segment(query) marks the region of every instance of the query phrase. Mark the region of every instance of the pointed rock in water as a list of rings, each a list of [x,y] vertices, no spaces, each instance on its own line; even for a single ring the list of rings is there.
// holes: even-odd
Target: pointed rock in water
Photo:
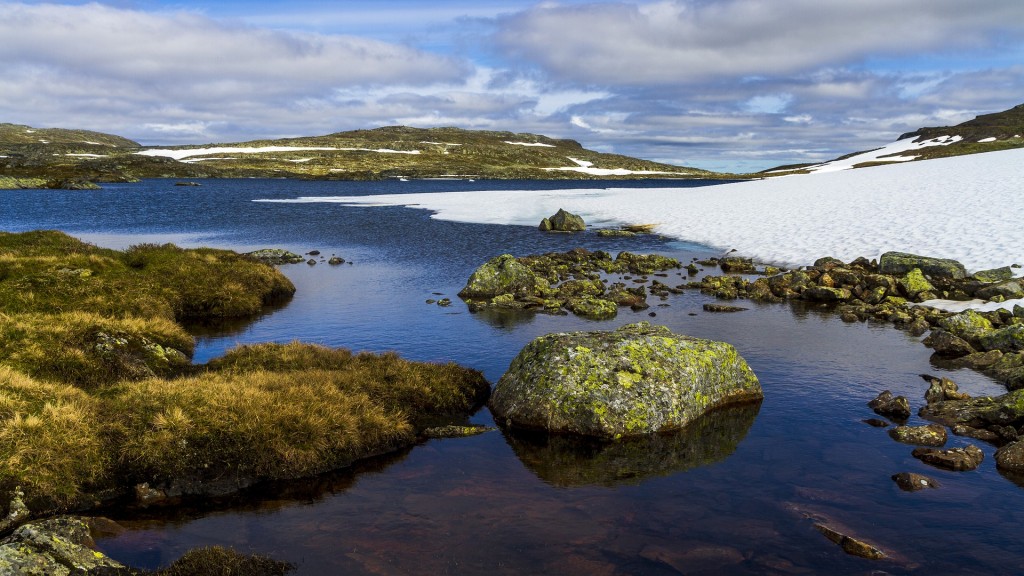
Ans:
[[[537,338],[522,350],[496,386],[489,405],[497,423],[518,427],[609,438],[636,436],[682,428],[709,410],[725,405],[762,400],[763,394],[756,376],[731,345],[674,334],[664,327],[641,322],[610,331],[551,334]]]
[[[890,390],[886,390],[881,393],[867,405],[880,415],[888,417],[897,420],[905,420],[909,418],[911,414],[908,400],[902,396],[893,396]]]
[[[557,213],[549,218],[545,219],[550,226],[549,231],[570,232],[584,231],[586,227],[583,218],[577,215],[567,212],[560,208]],[[541,221],[540,229],[544,230],[544,220]]]

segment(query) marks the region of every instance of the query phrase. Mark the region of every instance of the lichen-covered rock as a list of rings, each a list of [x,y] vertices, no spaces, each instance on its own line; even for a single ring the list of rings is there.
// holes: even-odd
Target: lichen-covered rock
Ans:
[[[949,332],[939,329],[935,329],[928,337],[924,339],[923,344],[935,350],[937,355],[949,357],[960,357],[969,355],[978,352],[967,341]]]
[[[956,260],[948,259],[933,258],[898,252],[886,252],[880,257],[879,270],[881,274],[901,276],[916,268],[920,269],[923,273],[934,278],[962,279],[967,277],[966,268]]]
[[[974,273],[972,277],[979,282],[988,283],[994,283],[1012,279],[1014,275],[1010,266],[1005,266],[1001,268],[979,271]]]
[[[995,458],[997,467],[1001,470],[1018,474],[1024,474],[1024,440],[1020,440],[1003,446],[996,451]]]
[[[1024,351],[1024,325],[1018,325],[1010,326],[982,334],[978,338],[980,345],[986,350],[1000,350],[1004,352]]]
[[[551,334],[537,338],[522,350],[496,386],[489,405],[497,423],[518,427],[611,438],[634,436],[682,428],[711,409],[725,405],[759,400],[764,396],[756,376],[731,345],[674,334],[666,328],[642,322],[607,332],[583,332]]]
[[[840,532],[821,523],[817,523],[813,526],[827,538],[827,539],[836,544],[846,553],[855,556],[868,559],[883,559],[887,557],[885,553],[876,547],[868,543],[849,535]]]
[[[990,320],[973,310],[969,310],[943,318],[939,322],[939,326],[948,331],[958,336],[963,337],[970,338],[992,330],[993,330],[993,325]]]
[[[633,274],[651,274],[660,271],[675,268],[681,268],[681,264],[677,259],[656,254],[636,254],[624,251],[617,255],[615,261]]]
[[[129,574],[124,566],[92,548],[93,544],[88,525],[83,518],[61,516],[33,522],[21,526],[0,542],[0,575],[62,576],[73,574],[86,576],[92,574]]]
[[[851,290],[844,288],[839,288],[823,286],[816,286],[805,289],[802,293],[803,298],[807,300],[819,302],[840,302],[849,300],[852,296]]]
[[[1024,353],[1011,353],[1001,355],[997,360],[986,369],[986,373],[995,378],[1006,385],[1009,390],[1016,390],[1024,388]]]
[[[573,232],[584,231],[586,227],[584,220],[578,215],[570,213],[560,208],[553,216],[545,219],[548,223],[548,231]],[[540,225],[540,229],[544,230],[544,222],[543,219]]]
[[[300,263],[304,261],[304,257],[283,249],[262,249],[246,253],[243,255],[267,264],[276,265]]]
[[[587,297],[573,298],[567,301],[566,307],[575,314],[585,317],[595,319],[606,319],[615,317],[617,314],[617,304],[605,299],[586,296]]]
[[[537,291],[538,287],[547,288],[548,284],[545,280],[539,277],[528,267],[521,263],[513,256],[508,253],[494,258],[482,265],[473,272],[466,285],[458,294],[461,298],[476,298],[480,297],[489,298],[505,294],[520,295],[530,295]]]
[[[929,388],[925,393],[925,399],[927,403],[931,403],[949,400],[966,400],[971,397],[967,394],[959,391],[958,385],[953,381],[945,377],[940,378],[924,375],[925,379],[929,382]]]
[[[1024,286],[1020,280],[1009,280],[981,288],[975,292],[975,297],[987,300],[992,300],[1001,297],[1004,299],[1015,299],[1024,298]]]
[[[636,237],[638,233],[627,230],[613,229],[601,229],[597,231],[597,235],[601,237]]]
[[[757,270],[751,258],[735,257],[726,257],[720,260],[719,265],[724,272],[731,273],[738,273],[753,274],[757,272]]]
[[[976,469],[984,459],[984,454],[978,446],[969,445],[963,448],[956,448],[945,450],[940,450],[936,448],[914,448],[912,455],[925,463],[936,467],[956,471],[967,471]]]
[[[939,447],[944,445],[947,440],[947,435],[945,427],[935,424],[920,426],[898,426],[889,430],[888,434],[895,440],[902,443],[925,446]]]

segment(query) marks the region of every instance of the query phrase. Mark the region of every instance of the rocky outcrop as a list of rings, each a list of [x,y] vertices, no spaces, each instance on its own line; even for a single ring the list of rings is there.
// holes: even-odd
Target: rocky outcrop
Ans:
[[[871,321],[887,322],[916,336],[930,333],[924,343],[935,350],[936,361],[952,368],[966,367],[979,370],[1003,382],[1012,390],[1024,386],[1024,306],[985,312],[968,311],[955,314],[916,304],[938,299],[1002,302],[1024,296],[1024,280],[1013,278],[1013,266],[968,275],[959,261],[891,252],[883,255],[880,262],[859,258],[847,263],[828,257],[818,259],[812,266],[780,273],[766,266],[760,273],[768,276],[752,280],[736,275],[703,277],[700,282],[690,282],[684,286],[726,300],[748,298],[762,302],[806,301],[831,307],[846,322]],[[705,266],[719,265],[726,272],[739,271],[729,258],[700,261]]]
[[[0,542],[0,575],[32,575],[61,576],[74,574],[82,576],[132,574],[126,567],[95,550],[87,520],[82,518],[62,516],[31,522],[21,526]]]
[[[646,275],[681,266],[678,260],[654,254],[648,255],[621,252],[614,258],[607,252],[576,249],[567,252],[515,257],[507,253],[492,259],[475,270],[459,294],[472,312],[488,309],[515,310],[527,310],[557,314],[569,312],[589,318],[600,319],[615,317],[619,305],[639,310],[648,308],[646,287],[640,285],[631,287],[602,278],[602,274],[633,274]],[[654,281],[651,290],[658,294],[682,291]]]
[[[584,231],[586,226],[583,218],[578,215],[570,213],[560,208],[555,214],[542,220],[538,227],[541,231],[554,232],[577,232]]]
[[[674,334],[666,328],[642,322],[607,332],[584,332],[549,334],[536,339],[523,349],[497,384],[489,405],[498,425],[609,438],[629,437],[682,428],[710,410],[726,405],[760,400],[763,396],[758,379],[731,345]]]

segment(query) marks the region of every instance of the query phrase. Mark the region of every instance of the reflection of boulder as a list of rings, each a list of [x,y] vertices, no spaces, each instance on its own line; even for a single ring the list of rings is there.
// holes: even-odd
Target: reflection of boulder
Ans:
[[[507,429],[503,431],[507,442],[524,465],[542,480],[556,486],[569,487],[589,485],[612,486],[638,484],[649,478],[668,475],[723,460],[731,454],[750,429],[760,408],[760,402],[732,406],[707,413],[682,430],[669,434],[658,434],[614,441],[571,435],[558,435]]]

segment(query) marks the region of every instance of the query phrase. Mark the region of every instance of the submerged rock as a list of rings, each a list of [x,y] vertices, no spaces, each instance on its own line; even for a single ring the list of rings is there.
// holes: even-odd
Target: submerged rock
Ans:
[[[725,405],[759,400],[764,396],[756,376],[731,345],[674,334],[666,328],[642,322],[610,331],[549,334],[536,339],[525,347],[513,361],[508,371],[497,383],[489,405],[497,423],[508,426],[611,438],[635,436],[682,428],[709,410]]]
[[[901,490],[913,492],[927,488],[938,488],[938,483],[929,477],[917,473],[901,472],[891,477]]]
[[[855,556],[868,559],[883,559],[887,557],[885,553],[876,547],[852,536],[844,534],[821,523],[815,524],[815,528],[825,536],[829,540],[836,544],[846,553]]]

